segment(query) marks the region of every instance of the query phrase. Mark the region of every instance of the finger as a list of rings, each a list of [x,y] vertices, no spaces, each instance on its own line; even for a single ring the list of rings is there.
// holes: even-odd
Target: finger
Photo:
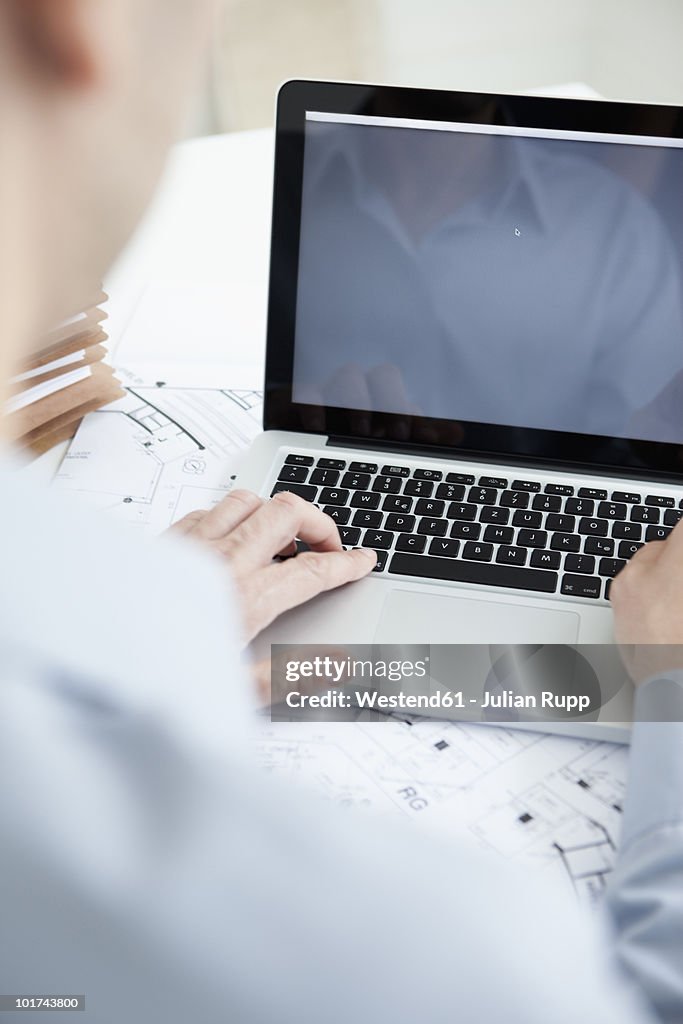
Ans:
[[[290,492],[279,492],[231,532],[221,546],[221,550],[232,558],[236,572],[248,570],[267,563],[279,552],[288,547],[293,540],[299,538],[315,551],[340,552],[341,543],[335,522],[316,507]]]
[[[365,375],[359,366],[354,363],[348,363],[339,368],[324,384],[323,393],[326,404],[362,410],[372,409],[371,399]]]
[[[683,550],[683,520],[681,520],[674,528],[665,542],[671,549],[679,551]]]
[[[383,409],[402,414],[411,414],[413,407],[413,402],[409,399],[401,372],[394,364],[385,363],[374,367],[368,373],[368,383],[373,402],[373,408]]]
[[[195,510],[171,525],[167,532],[175,534],[184,535],[192,532],[207,513],[207,510]]]
[[[260,610],[260,630],[284,612],[300,605],[322,593],[365,577],[373,569],[376,562],[376,553],[373,549],[359,548],[346,551],[332,552],[306,552],[291,560],[270,566],[259,575],[263,599]]]
[[[193,531],[198,537],[204,540],[217,540],[229,534],[258,510],[264,503],[264,499],[249,491],[243,489],[239,489],[232,492],[202,518]]]
[[[365,375],[359,366],[354,363],[348,363],[339,368],[324,385],[324,394],[327,405],[347,407],[352,410],[349,415],[349,424],[352,432],[366,435],[370,433],[373,406]]]
[[[622,571],[631,568],[646,568],[654,566],[668,549],[667,547],[668,541],[652,541],[647,543],[641,548],[630,558],[627,566]]]

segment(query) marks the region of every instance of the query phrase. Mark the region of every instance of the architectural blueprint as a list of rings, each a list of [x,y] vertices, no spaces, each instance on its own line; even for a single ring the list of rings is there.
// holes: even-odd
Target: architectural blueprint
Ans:
[[[340,805],[363,808],[378,815],[404,815],[421,827],[454,836],[462,835],[505,858],[525,863],[555,878],[558,885],[570,888],[580,902],[591,905],[599,898],[614,860],[619,837],[629,748],[621,745],[580,740],[496,727],[450,723],[424,719],[406,719],[381,723],[261,723],[258,734],[258,758],[263,769],[313,789]]]
[[[212,507],[231,490],[241,453],[261,429],[262,394],[257,390],[167,386],[161,381],[155,385],[129,386],[125,398],[85,417],[64,458],[54,484],[61,489],[79,492],[91,503],[157,534],[194,509]]]
[[[398,717],[386,722],[258,723],[258,756],[263,769],[313,789],[339,805],[368,809],[371,814],[403,816],[416,826],[455,836],[462,835],[505,858],[532,865],[575,893],[578,899],[591,904],[599,897],[613,862],[618,841],[629,748],[615,744],[579,740],[502,728]],[[128,378],[125,398],[85,418],[67,452],[56,480],[56,486],[79,494],[98,507],[155,534],[193,509],[212,507],[232,488],[241,453],[260,430],[262,396],[256,388],[179,387],[149,379],[140,384]]]

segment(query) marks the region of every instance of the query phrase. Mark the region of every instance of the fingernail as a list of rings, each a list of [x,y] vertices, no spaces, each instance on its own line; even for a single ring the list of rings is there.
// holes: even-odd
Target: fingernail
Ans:
[[[356,548],[355,550],[363,554],[368,560],[372,560],[373,563],[376,562],[377,556],[375,549],[362,547],[360,548]]]

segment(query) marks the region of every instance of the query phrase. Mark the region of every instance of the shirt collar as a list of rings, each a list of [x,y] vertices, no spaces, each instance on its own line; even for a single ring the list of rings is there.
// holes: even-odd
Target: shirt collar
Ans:
[[[547,194],[547,186],[541,175],[537,157],[527,143],[532,140],[511,137],[506,171],[507,179],[493,200],[494,208],[503,208],[521,188],[529,199],[529,208],[541,231],[549,227],[551,214]],[[360,204],[366,205],[371,191],[361,165],[361,160],[357,142],[349,133],[345,133],[344,144],[334,129],[330,132],[332,138],[325,153],[317,164],[306,172],[312,189],[321,185],[326,175],[336,161],[342,161],[350,175],[352,190]]]

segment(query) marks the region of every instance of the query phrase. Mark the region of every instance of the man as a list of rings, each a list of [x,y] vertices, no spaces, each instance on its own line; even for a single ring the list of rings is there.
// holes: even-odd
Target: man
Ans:
[[[632,416],[683,370],[680,270],[670,235],[652,201],[652,189],[637,190],[626,179],[630,166],[641,158],[643,146],[527,137],[407,126],[410,98],[390,99],[403,127],[309,120],[306,127],[294,379],[294,400],[347,408],[398,413],[420,411],[428,417],[626,437]],[[442,115],[457,124],[461,102],[472,121],[509,124],[510,113],[489,99],[466,98],[443,103]],[[373,368],[389,364],[403,381],[400,391],[373,388]],[[635,436],[655,440],[683,436],[680,415],[671,416],[668,431],[652,433],[648,428]],[[676,150],[665,158],[672,163],[680,158]]]
[[[372,1021],[642,1022],[683,1017],[683,982],[678,945],[683,919],[683,726],[640,724],[634,734],[631,790],[622,852],[609,899],[610,920],[590,927],[549,891],[468,849],[447,847],[315,805],[265,779],[248,765],[249,690],[237,649],[284,609],[371,571],[372,554],[341,551],[331,520],[289,495],[266,502],[239,492],[210,513],[188,516],[175,537],[147,546],[32,487],[10,464],[0,477],[0,994],[86,994],[88,1019],[99,1021]],[[0,0],[0,346],[3,380],[39,327],[67,309],[121,245],[153,183],[180,99],[209,27],[209,4],[195,0]],[[628,662],[636,680],[645,681],[638,700],[645,718],[661,694],[675,699],[683,633],[683,529],[664,543],[645,547],[616,581],[613,591],[620,638],[629,643],[660,643],[658,662],[639,646]],[[312,550],[285,563],[272,562],[299,535]]]

